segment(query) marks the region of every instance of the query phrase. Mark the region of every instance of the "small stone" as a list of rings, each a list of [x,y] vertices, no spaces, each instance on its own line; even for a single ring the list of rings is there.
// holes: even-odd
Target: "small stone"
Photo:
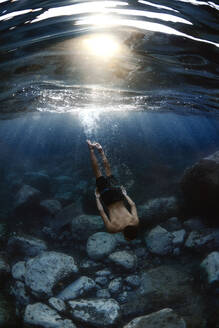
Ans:
[[[111,281],[108,287],[109,290],[111,294],[115,294],[121,291],[122,287],[122,278],[118,277],[120,278],[116,278]]]
[[[66,311],[66,306],[63,300],[53,297],[48,300],[49,305],[53,308],[58,312],[62,313]]]
[[[97,277],[98,276],[110,276],[112,272],[110,270],[104,269],[105,270],[100,270],[95,273]]]
[[[140,286],[140,280],[139,276],[135,275],[131,275],[127,277],[126,276],[125,282],[131,287],[136,288]]]
[[[109,259],[112,263],[120,268],[121,268],[128,271],[132,271],[136,269],[137,265],[137,258],[135,254],[131,252],[127,251],[118,251],[111,254],[110,253]]]
[[[97,277],[95,280],[96,283],[102,286],[106,286],[108,282],[108,281],[107,277],[103,276],[101,277]]]
[[[150,252],[159,255],[164,255],[172,253],[172,243],[173,235],[165,229],[160,226],[157,226],[149,232],[150,233],[146,235],[145,240],[147,247],[149,248]]]
[[[173,236],[173,241],[172,239],[173,246],[181,246],[183,243],[185,239],[186,235],[186,231],[184,229],[180,229],[182,230],[179,230],[172,232]]]
[[[118,295],[117,299],[119,303],[123,304],[127,302],[128,292],[127,291],[123,291],[122,293]]]
[[[218,285],[219,281],[219,252],[215,252],[217,251],[211,253],[202,261],[201,266],[205,271],[207,274],[208,284],[214,286],[214,285]],[[219,289],[218,292],[219,294]]]
[[[89,237],[89,238],[87,242],[87,253],[90,258],[94,260],[100,260],[104,258],[108,255],[115,249],[116,245],[116,240],[114,236],[108,233],[102,232],[98,232]]]
[[[77,298],[78,297],[86,295],[88,292],[94,289],[95,289],[96,285],[94,281],[90,278],[85,276],[83,276],[81,277],[69,285],[62,291],[57,295],[57,298],[61,299],[64,301]]]
[[[108,290],[106,289],[101,289],[97,291],[96,296],[96,297],[101,298],[109,299],[111,296]]]

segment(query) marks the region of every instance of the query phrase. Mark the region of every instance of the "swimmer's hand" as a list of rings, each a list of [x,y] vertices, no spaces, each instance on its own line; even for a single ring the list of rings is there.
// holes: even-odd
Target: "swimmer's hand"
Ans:
[[[100,198],[100,194],[97,188],[95,190],[95,194],[96,198]]]
[[[125,188],[123,187],[125,186],[121,186],[121,188],[123,195],[125,195],[126,197],[127,193],[127,192]]]

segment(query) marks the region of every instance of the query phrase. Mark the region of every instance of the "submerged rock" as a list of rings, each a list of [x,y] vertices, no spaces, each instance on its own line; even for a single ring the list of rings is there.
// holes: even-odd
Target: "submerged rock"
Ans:
[[[185,246],[190,249],[201,252],[201,251],[206,252],[206,250],[211,251],[218,249],[219,245],[219,232],[218,230],[212,231],[211,232],[207,230],[208,231],[192,231],[189,235],[187,239],[186,238]]]
[[[14,266],[13,264],[12,271],[12,275],[14,279],[22,281],[25,281],[26,264],[24,261],[19,261],[21,262],[17,262]]]
[[[95,289],[96,285],[94,281],[90,278],[85,276],[82,276],[71,284],[69,285],[62,291],[56,297],[64,301],[72,299],[74,299],[80,296],[84,296],[89,292],[94,289]]]
[[[25,184],[30,185],[35,188],[38,189],[43,192],[48,192],[50,188],[50,179],[48,175],[44,173],[40,172],[29,172],[24,174],[24,180]]]
[[[116,324],[120,317],[120,307],[117,301],[113,299],[79,299],[77,300],[68,302],[71,309],[71,314],[73,319],[77,319],[79,321],[83,323],[89,324],[95,327],[105,327],[110,326]]]
[[[42,303],[37,303],[33,304],[30,304],[26,307],[24,315],[24,323],[33,326],[38,326],[48,328],[76,328],[76,327],[72,322],[71,320],[67,319],[63,320],[61,316],[53,309],[46,305]]]
[[[173,245],[172,242],[173,238],[173,234],[169,232],[165,229],[160,226],[158,226],[153,229],[146,235],[145,240],[147,246],[150,252],[159,255],[164,255],[171,254],[173,249]]]
[[[62,280],[79,271],[73,258],[65,254],[51,251],[52,252],[45,252],[32,259],[28,260],[26,264],[25,283],[31,290],[33,294],[39,297],[45,297],[47,298],[53,296],[53,290],[56,285]]]
[[[56,310],[56,311],[61,313],[66,311],[66,306],[63,300],[53,297],[49,299],[48,302],[50,306]]]
[[[145,327],[150,328],[186,328],[187,326],[184,320],[177,315],[172,309],[166,308],[156,312],[143,316],[133,319],[131,322],[124,326],[124,328],[141,328]]]
[[[20,281],[16,281],[14,285],[13,285],[11,289],[11,293],[16,299],[16,304],[21,307],[28,305],[30,302],[30,298],[28,294],[24,283]]]
[[[183,177],[181,183],[182,190],[187,204],[198,214],[203,214],[203,212],[208,216],[212,216],[212,220],[215,224],[219,225],[218,217],[217,214],[219,210],[219,201],[218,203],[219,195],[219,150],[217,152],[209,156],[202,159],[191,167],[186,169]]]
[[[144,226],[148,226],[148,224],[152,224],[153,225],[157,223],[157,224],[166,220],[166,219],[177,215],[179,210],[178,200],[173,196],[169,197],[164,197],[152,199],[147,202],[144,204],[138,207],[138,214],[141,220],[141,224]]]
[[[104,232],[98,232],[90,236],[87,242],[87,253],[90,258],[94,260],[100,260],[104,258],[110,254],[112,252],[113,252],[117,244],[114,236],[108,233]]]
[[[56,214],[60,211],[62,207],[60,202],[57,200],[51,199],[49,200],[45,200],[40,202],[40,206],[43,212],[45,212],[45,214],[52,215],[52,216]]]
[[[213,286],[215,292],[219,293],[219,252],[215,252],[217,251],[210,253],[203,261],[201,264],[201,268],[203,268],[207,275],[207,279],[208,283],[212,288]]]
[[[22,187],[17,193],[15,197],[15,201],[14,206],[15,211],[20,213],[22,211],[26,209],[28,209],[32,207],[34,208],[34,205],[38,204],[40,200],[40,191],[28,185],[23,185]]]
[[[10,254],[26,257],[33,257],[41,253],[46,250],[47,250],[47,246],[45,242],[44,241],[39,239],[32,236],[17,234],[15,234],[9,238],[8,243],[7,249]]]
[[[123,285],[122,278],[120,277],[116,277],[118,278],[113,279],[109,284],[108,288],[111,294],[116,294],[121,291]]]
[[[112,263],[117,267],[124,270],[128,271],[132,271],[136,269],[137,265],[137,256],[133,253],[129,251],[118,251],[109,255],[109,259],[111,263]]]
[[[100,216],[90,215],[81,215],[74,218],[73,219],[71,224],[72,234],[73,239],[78,240],[84,241],[86,240],[92,235],[97,232],[99,232],[105,230],[103,221]]]

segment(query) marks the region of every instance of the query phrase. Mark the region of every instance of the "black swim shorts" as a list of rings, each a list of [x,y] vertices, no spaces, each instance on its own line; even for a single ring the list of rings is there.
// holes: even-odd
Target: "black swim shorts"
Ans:
[[[115,202],[119,201],[124,200],[124,197],[122,193],[121,188],[116,178],[112,175],[108,177],[100,176],[100,177],[96,179],[96,185],[99,192],[101,196],[101,198],[105,205],[107,206]]]

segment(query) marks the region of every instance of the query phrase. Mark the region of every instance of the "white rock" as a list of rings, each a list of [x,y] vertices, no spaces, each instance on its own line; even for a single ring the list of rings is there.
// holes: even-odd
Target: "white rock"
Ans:
[[[151,253],[153,253],[159,255],[164,255],[172,253],[173,245],[172,246],[173,235],[165,229],[158,225],[153,229],[149,232],[149,233],[145,238],[146,244]]]
[[[104,258],[111,253],[115,249],[116,245],[116,240],[114,236],[108,233],[104,232],[98,232],[89,237],[89,238],[87,242],[87,253],[90,258],[94,260],[99,260]]]
[[[12,270],[12,275],[14,279],[24,281],[25,279],[26,265],[24,261],[20,261],[13,265]]]
[[[42,303],[36,303],[34,304],[30,304],[26,307],[24,315],[24,323],[26,324],[43,327],[46,328],[76,328],[76,327],[72,322],[72,321],[67,319],[63,320],[59,314],[53,309],[52,309],[48,306]]]
[[[52,252],[45,252],[32,259],[28,260],[26,264],[25,283],[32,291],[33,295],[44,297],[49,297],[53,296],[53,289],[58,283],[60,281],[66,278],[74,273],[78,272],[78,269],[73,258],[65,254],[51,251]]]
[[[120,307],[117,301],[113,299],[79,299],[77,300],[68,302],[71,308],[71,312],[72,318],[84,323],[92,325],[96,327],[105,327],[113,325],[119,320],[120,316]]]
[[[82,276],[71,284],[69,285],[62,291],[56,297],[64,301],[77,298],[77,297],[86,295],[88,292],[94,289],[95,289],[96,285],[93,279],[90,278],[85,276]]]
[[[186,324],[184,320],[177,315],[172,309],[167,308],[161,310],[157,312],[155,312],[145,316],[138,317],[134,319],[122,328],[144,328],[142,327],[149,328],[186,328]]]
[[[61,313],[66,311],[66,306],[63,300],[53,297],[49,299],[48,302],[50,306],[56,310],[56,311]]]

